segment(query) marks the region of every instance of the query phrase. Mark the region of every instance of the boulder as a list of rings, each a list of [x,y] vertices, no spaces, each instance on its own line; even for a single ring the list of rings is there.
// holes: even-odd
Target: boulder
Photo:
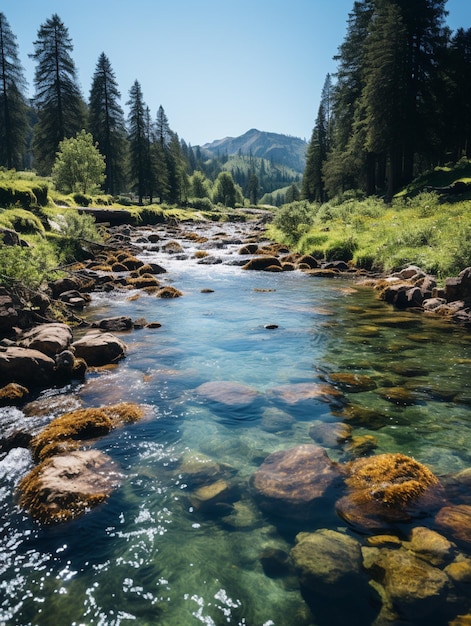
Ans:
[[[410,551],[403,548],[392,550],[383,548],[372,554],[365,565],[377,583],[383,587],[386,602],[398,616],[400,621],[404,620],[408,623],[431,623],[423,621],[428,618],[437,624],[445,624],[449,622],[440,614],[445,608],[445,600],[449,590],[450,580],[446,573],[440,569],[431,565]]]
[[[462,504],[451,506],[445,506],[439,511],[435,519],[435,523],[440,530],[450,536],[452,540],[457,542],[469,549],[471,546],[471,505]]]
[[[118,487],[122,478],[116,465],[109,456],[97,450],[76,450],[67,454],[55,456],[47,459],[37,466],[24,477],[19,484],[19,504],[24,508],[36,519],[45,524],[56,523],[71,520],[81,515],[91,508],[105,501],[112,491]]]
[[[304,410],[317,406],[321,402],[328,403],[342,400],[344,397],[342,392],[331,385],[324,383],[291,383],[293,384],[282,385],[269,390],[268,396],[273,403],[286,410]]]
[[[102,330],[110,331],[114,332],[125,331],[129,330],[133,328],[133,322],[131,318],[127,316],[115,316],[117,317],[107,318],[103,319],[93,324],[93,326]]]
[[[282,265],[280,261],[277,257],[266,255],[267,256],[256,257],[252,259],[241,268],[247,270],[265,270],[270,269],[275,267],[282,271]]]
[[[243,384],[229,381],[211,381],[203,384],[196,388],[196,394],[202,398],[218,405],[222,405],[228,408],[243,408],[251,406],[260,399],[260,394],[254,389]]]
[[[16,346],[12,346],[0,351],[0,382],[5,384],[12,382],[28,386],[28,388],[46,386],[53,383],[55,374],[55,363],[54,359],[40,351]]]
[[[345,480],[350,492],[336,503],[337,512],[344,520],[362,531],[387,529],[394,524],[406,522],[432,512],[444,504],[444,491],[437,478],[428,468],[411,458],[400,453],[386,453],[367,458],[359,458],[346,465],[347,476]]]
[[[328,422],[316,421],[311,426],[309,430],[309,435],[317,444],[330,448],[335,448],[340,446],[352,437],[352,427],[349,425],[342,422]]]
[[[0,335],[8,334],[14,326],[18,324],[18,312],[12,299],[6,292],[0,292]]]
[[[48,323],[41,324],[23,333],[18,341],[18,345],[24,348],[36,350],[52,357],[68,348],[72,342],[73,338],[72,331],[68,325],[61,323]]]
[[[0,406],[11,406],[21,404],[29,395],[29,390],[25,387],[16,383],[9,383],[0,389]]]
[[[374,390],[377,386],[376,382],[371,377],[361,374],[346,372],[330,373],[328,377],[331,383],[343,391],[353,393]]]
[[[125,343],[111,333],[105,332],[103,333],[99,330],[94,330],[86,333],[83,337],[72,344],[76,357],[84,360],[88,366],[100,366],[113,363],[118,361],[126,356],[127,347]]]
[[[471,266],[461,271],[458,277],[448,278],[445,283],[445,298],[447,302],[459,300],[463,300],[467,301],[471,300]]]
[[[278,451],[268,456],[260,467],[251,477],[250,482],[251,488],[258,505],[265,511],[279,517],[285,517],[298,520],[308,520],[318,517],[324,513],[325,506],[342,482],[340,472],[337,465],[330,460],[324,449],[318,446],[309,444],[303,444],[286,450]]]
[[[327,529],[320,529],[313,533],[302,532],[296,536],[296,544],[290,552],[290,558],[299,576],[301,585],[317,593],[324,593],[336,598],[342,595],[347,595],[351,593],[351,586],[355,579],[360,576],[362,569],[362,556],[360,543],[355,539],[343,533]]]

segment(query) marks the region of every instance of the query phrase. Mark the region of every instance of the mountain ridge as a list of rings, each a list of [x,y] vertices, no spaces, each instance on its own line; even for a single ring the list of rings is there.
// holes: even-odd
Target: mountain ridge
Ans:
[[[308,144],[302,139],[281,134],[251,129],[239,137],[226,137],[200,146],[201,150],[210,158],[214,158],[225,155],[230,156],[237,154],[248,155],[255,157],[264,158],[291,168],[301,173],[304,171],[306,154]]]

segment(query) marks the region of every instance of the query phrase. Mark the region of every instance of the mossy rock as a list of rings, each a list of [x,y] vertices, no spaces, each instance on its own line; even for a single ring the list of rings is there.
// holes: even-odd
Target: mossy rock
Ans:
[[[170,286],[165,286],[157,291],[157,297],[162,298],[168,299],[180,297],[184,294],[183,293],[174,287]]]
[[[66,442],[88,441],[106,435],[114,428],[124,423],[133,423],[142,417],[144,413],[140,406],[130,403],[122,403],[99,408],[85,408],[66,413],[50,422],[42,431],[31,440],[30,447],[35,461],[42,461],[47,457],[63,451],[59,444]]]
[[[37,466],[22,479],[18,486],[20,506],[24,508],[36,519],[44,524],[58,523],[74,519],[105,500],[109,495],[119,484],[120,476],[115,465],[110,457],[97,450],[76,450],[65,454],[58,455],[46,459]]]

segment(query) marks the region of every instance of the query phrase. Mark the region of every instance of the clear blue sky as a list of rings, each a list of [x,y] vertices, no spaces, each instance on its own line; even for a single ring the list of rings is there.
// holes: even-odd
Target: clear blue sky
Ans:
[[[104,51],[110,60],[122,95],[121,103],[126,112],[129,90],[136,79],[140,82],[145,100],[154,117],[159,106],[163,105],[172,129],[189,144],[198,145],[228,136],[237,136],[252,128],[309,139],[315,122],[320,94],[326,74],[335,72],[336,64],[332,59],[344,39],[348,14],[353,6],[353,0],[6,0],[0,7],[17,39],[19,54],[33,95],[34,64],[29,57],[40,26],[56,12],[68,29],[74,48],[72,53],[84,97],[88,101],[90,85],[99,55]],[[448,24],[453,29],[471,27],[471,0],[447,0]]]

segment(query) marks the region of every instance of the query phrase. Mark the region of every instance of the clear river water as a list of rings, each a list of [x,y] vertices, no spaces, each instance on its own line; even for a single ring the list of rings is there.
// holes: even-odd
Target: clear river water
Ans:
[[[204,244],[183,240],[184,253],[169,255],[156,248],[142,251],[141,259],[159,262],[169,271],[161,279],[183,291],[183,297],[165,300],[142,292],[96,293],[86,315],[91,319],[121,315],[161,322],[161,328],[146,328],[118,334],[128,345],[128,356],[114,369],[89,373],[83,383],[42,393],[43,397],[66,396],[78,405],[91,406],[127,401],[150,406],[151,417],[111,433],[94,444],[118,462],[126,479],[104,504],[72,522],[43,528],[16,505],[15,484],[33,465],[28,451],[19,447],[0,459],[0,625],[66,626],[90,625],[189,626],[194,625],[305,626],[317,624],[300,593],[297,577],[273,575],[265,571],[260,557],[268,548],[289,552],[298,528],[281,525],[257,508],[248,486],[250,477],[270,453],[313,441],[309,433],[312,424],[338,422],[338,407],[320,400],[301,412],[273,420],[268,413],[270,390],[286,384],[323,381],[333,372],[349,372],[370,376],[377,384],[373,390],[345,394],[346,401],[376,413],[378,419],[353,427],[353,437],[371,436],[375,447],[372,453],[403,452],[428,466],[439,477],[471,467],[471,335],[457,326],[419,314],[396,312],[379,300],[374,290],[346,279],[315,278],[298,271],[277,273],[246,271],[226,261],[239,261],[237,227],[222,245],[219,224],[202,228],[209,240]],[[182,459],[197,456],[228,469],[238,491],[237,499],[222,509],[197,509],[180,470]],[[193,391],[207,381],[232,381],[254,388],[267,402],[244,410],[220,412]],[[326,445],[330,459],[343,462],[353,457],[348,445]],[[414,398],[412,402],[395,402],[378,391],[387,388],[402,389]],[[200,247],[224,262],[216,264],[199,264],[193,254]],[[26,419],[18,409],[3,408],[3,419]],[[328,517],[330,528],[346,529],[345,523],[334,514]]]

